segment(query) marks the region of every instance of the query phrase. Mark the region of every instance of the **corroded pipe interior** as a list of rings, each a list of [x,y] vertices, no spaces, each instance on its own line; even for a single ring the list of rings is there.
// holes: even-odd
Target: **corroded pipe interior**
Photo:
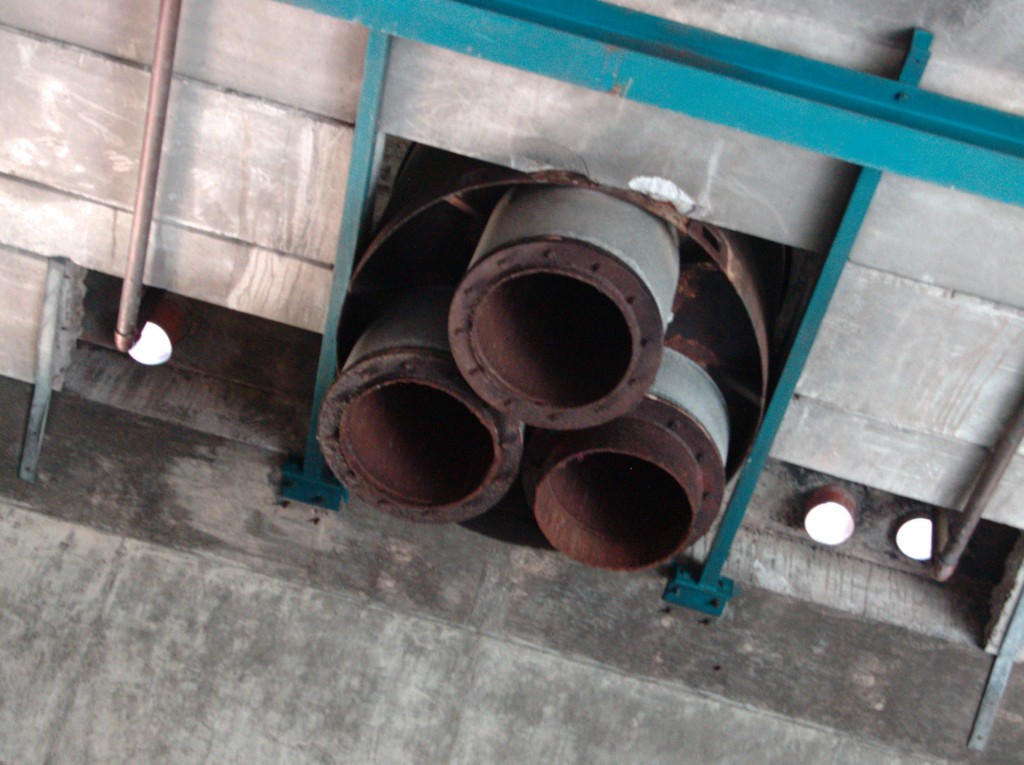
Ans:
[[[489,430],[465,404],[444,391],[418,382],[396,381],[369,390],[350,402],[343,415],[339,432],[351,467],[382,494],[399,503],[424,506],[457,503],[480,488],[496,458],[495,449]]]
[[[538,484],[534,509],[539,524],[552,545],[573,559],[592,566],[611,569],[632,569],[646,567],[663,560],[680,548],[689,532],[693,515],[689,499],[682,485],[663,468],[639,457],[604,450],[574,455],[550,471]]]
[[[489,292],[477,308],[474,325],[481,361],[510,388],[524,398],[552,406],[569,407],[584,405],[603,398],[617,387],[628,370],[632,356],[632,338],[626,319],[613,301],[594,286],[567,276],[541,272],[530,272],[504,280]]]

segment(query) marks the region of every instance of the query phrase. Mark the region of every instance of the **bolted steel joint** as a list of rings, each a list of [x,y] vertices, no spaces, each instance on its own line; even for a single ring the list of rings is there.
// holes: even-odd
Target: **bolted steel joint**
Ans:
[[[451,289],[425,288],[408,294],[385,311],[364,333],[353,348],[337,380],[328,391],[320,411],[318,439],[327,464],[349,491],[385,512],[409,520],[429,522],[463,521],[485,512],[503,497],[518,474],[523,445],[523,428],[517,421],[487,405],[464,381],[448,350],[446,323]]]
[[[666,359],[672,358],[663,368],[647,396],[632,412],[609,423],[576,432],[536,431],[529,441],[524,462],[524,486],[542,532],[556,549],[578,562],[605,569],[626,570],[644,568],[660,563],[699,539],[710,527],[721,504],[725,485],[724,458],[728,448],[728,426],[724,400],[713,381],[693,362],[672,350],[665,350]]]
[[[679,272],[678,238],[674,229],[638,207],[595,190],[558,186],[525,186],[508,191],[491,215],[466,274],[455,293],[449,319],[449,334],[453,356],[474,390],[490,404],[531,425],[558,430],[584,428],[607,422],[628,411],[642,399],[657,374]]]

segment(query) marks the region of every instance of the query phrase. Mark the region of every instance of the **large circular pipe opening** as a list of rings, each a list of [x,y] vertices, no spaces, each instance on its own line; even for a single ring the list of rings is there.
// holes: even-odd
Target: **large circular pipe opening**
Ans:
[[[490,291],[475,310],[473,332],[481,362],[518,396],[547,406],[564,407],[582,406],[603,399],[619,385],[629,368],[633,353],[633,343],[629,326],[621,311],[611,299],[594,286],[568,276],[533,272],[508,278]]]
[[[485,480],[496,458],[496,450],[489,430],[463,402],[443,391],[420,383],[398,380],[370,390],[350,401],[342,416],[339,429],[339,440],[352,468],[383,495],[398,503],[423,506],[445,505],[461,501],[479,489]]]
[[[559,464],[539,482],[535,502],[535,513],[542,531],[554,547],[575,560],[593,566],[611,569],[632,569],[646,567],[662,561],[678,550],[684,542],[691,527],[692,507],[685,491],[675,478],[659,466],[638,457],[614,452],[595,452],[573,457]]]

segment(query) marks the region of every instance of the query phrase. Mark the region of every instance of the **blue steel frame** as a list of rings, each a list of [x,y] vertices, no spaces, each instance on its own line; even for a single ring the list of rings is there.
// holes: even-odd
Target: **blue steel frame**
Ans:
[[[336,509],[344,491],[326,474],[315,436],[318,406],[336,371],[336,330],[355,252],[366,224],[380,141],[378,123],[391,36],[411,39],[642,102],[801,147],[861,166],[861,174],[748,460],[743,469],[708,558],[698,577],[677,569],[664,595],[669,601],[714,614],[721,613],[734,588],[721,571],[832,294],[882,172],[893,172],[1017,205],[1024,205],[1024,118],[924,91],[916,87],[928,59],[929,33],[916,31],[899,82],[856,72],[591,0],[389,0],[286,0],[292,4],[365,25],[371,30],[329,313],[326,324],[305,460],[286,469],[283,495]]]
[[[680,564],[675,564],[663,596],[665,601],[718,616],[734,594],[735,584],[721,573],[793,394],[815,339],[882,175],[878,170],[862,167],[833,241],[750,453],[740,473],[710,550],[699,575],[695,577]],[[931,34],[922,30],[914,30],[909,50],[899,77],[901,83],[915,84],[919,82],[930,54]]]
[[[287,0],[291,4],[362,24],[375,31],[428,44],[519,68],[795,145],[858,165],[913,177],[1014,204],[1024,204],[1024,118],[922,90],[916,86],[831,65],[592,0]]]
[[[320,354],[312,408],[304,456],[301,461],[293,460],[284,465],[281,489],[282,497],[335,510],[347,499],[347,492],[327,468],[317,440],[318,415],[322,401],[337,372],[337,330],[355,256],[368,231],[383,142],[379,121],[392,36],[370,30],[364,60],[364,74],[357,113],[341,228],[334,267],[331,293]]]

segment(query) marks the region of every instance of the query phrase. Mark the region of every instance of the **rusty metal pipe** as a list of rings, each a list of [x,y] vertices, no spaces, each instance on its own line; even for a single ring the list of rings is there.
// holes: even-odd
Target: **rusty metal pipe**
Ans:
[[[151,227],[171,82],[182,0],[162,0],[161,5],[152,68],[129,248],[115,334],[116,347],[126,354],[139,338],[138,316],[142,293],[148,243]]]
[[[453,356],[474,390],[495,407],[531,425],[557,430],[589,427],[609,421],[633,408],[646,393],[657,373],[679,273],[678,237],[674,229],[640,208],[596,190],[555,186],[529,186],[509,190],[491,215],[466,274],[455,293],[448,325]]]
[[[339,480],[355,494],[384,512],[409,520],[432,522],[463,521],[483,513],[504,496],[518,474],[523,445],[523,428],[518,422],[486,405],[463,380],[451,356],[447,339],[447,317],[452,291],[445,288],[422,288],[402,297],[375,320],[355,344],[338,378],[327,392],[319,417],[318,439],[326,461]]]
[[[1021,398],[1012,417],[1006,424],[992,450],[991,455],[983,467],[971,491],[959,522],[949,530],[949,538],[942,551],[936,550],[932,560],[932,574],[939,581],[947,581],[953,574],[988,504],[995,492],[1012,459],[1019,449],[1024,438],[1024,397]]]
[[[724,459],[728,451],[728,416],[724,399],[712,379],[695,363],[676,351],[667,350],[657,378],[642,402],[630,413],[611,422],[585,430],[569,432],[538,431],[530,438],[524,468],[524,486],[541,530],[552,545],[567,556],[586,565],[615,570],[631,570],[653,566],[692,544],[708,530],[721,504],[724,488]]]

